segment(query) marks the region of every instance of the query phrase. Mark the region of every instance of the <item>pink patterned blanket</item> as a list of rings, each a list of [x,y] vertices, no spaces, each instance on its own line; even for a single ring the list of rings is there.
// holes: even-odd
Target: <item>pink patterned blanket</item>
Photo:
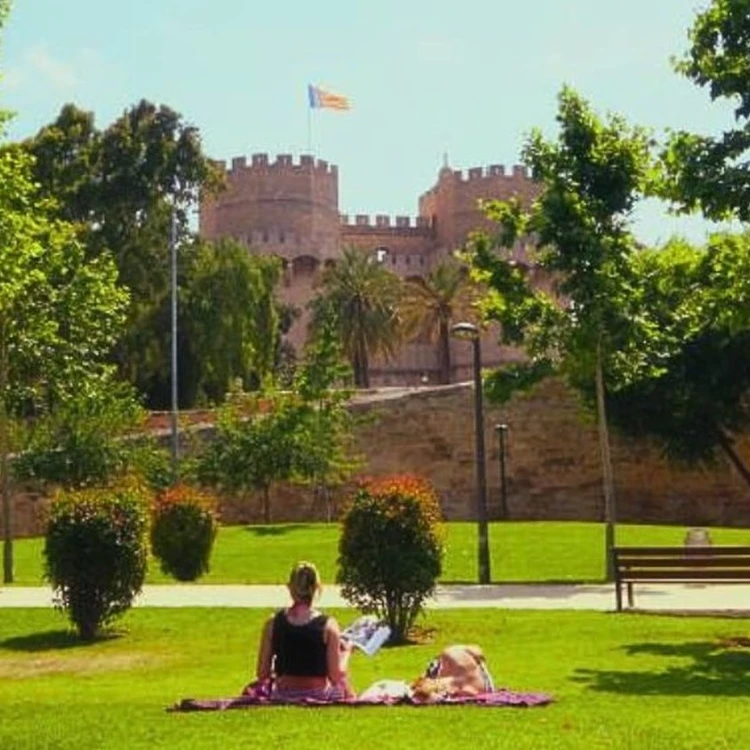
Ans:
[[[291,704],[306,707],[346,706],[351,707],[398,705],[406,705],[418,707],[433,705],[475,705],[489,707],[527,707],[542,706],[552,702],[552,697],[542,693],[516,692],[506,689],[500,689],[493,692],[474,696],[446,697],[437,702],[431,703],[418,702],[406,697],[399,698],[347,699],[326,701],[310,698],[305,698],[293,701],[278,701],[259,691],[231,698],[198,699],[188,698],[179,701],[166,710],[176,712],[209,711],[249,708],[263,706],[286,705]]]

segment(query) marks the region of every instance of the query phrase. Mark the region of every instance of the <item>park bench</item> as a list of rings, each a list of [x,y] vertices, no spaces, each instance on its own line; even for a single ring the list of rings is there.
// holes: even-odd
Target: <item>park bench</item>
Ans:
[[[617,611],[622,611],[622,586],[627,586],[628,607],[633,608],[633,584],[638,583],[716,583],[731,584],[750,583],[750,547],[730,546],[707,546],[703,547],[614,547],[613,552]]]

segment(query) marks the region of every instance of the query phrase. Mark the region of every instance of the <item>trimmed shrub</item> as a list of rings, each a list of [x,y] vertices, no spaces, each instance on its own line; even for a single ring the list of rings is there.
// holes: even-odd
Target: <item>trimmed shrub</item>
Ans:
[[[119,488],[93,489],[60,492],[51,502],[47,519],[44,550],[45,574],[54,589],[56,607],[65,611],[83,640],[93,640],[103,626],[130,608],[135,597],[141,591],[147,568],[148,501],[142,490],[134,485]]]
[[[343,517],[339,549],[337,581],[342,587],[342,594],[351,603],[366,613],[373,613],[388,623],[392,630],[391,643],[401,643],[405,641],[426,600],[433,592],[442,568],[443,546],[439,500],[432,486],[424,479],[413,476],[393,476],[364,483],[354,495]]]
[[[181,581],[193,581],[208,571],[211,553],[218,528],[217,515],[217,503],[215,498],[186,485],[178,485],[164,491],[158,495],[154,503],[151,532],[151,546],[154,556],[159,560],[162,571]]]

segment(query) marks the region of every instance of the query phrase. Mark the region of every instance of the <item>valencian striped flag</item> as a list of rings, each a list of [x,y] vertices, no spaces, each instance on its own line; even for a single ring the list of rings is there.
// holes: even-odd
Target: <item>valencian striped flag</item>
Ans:
[[[349,99],[343,95],[337,94],[314,85],[308,85],[308,92],[309,106],[311,109],[320,108],[326,108],[338,110],[348,110],[352,107]]]

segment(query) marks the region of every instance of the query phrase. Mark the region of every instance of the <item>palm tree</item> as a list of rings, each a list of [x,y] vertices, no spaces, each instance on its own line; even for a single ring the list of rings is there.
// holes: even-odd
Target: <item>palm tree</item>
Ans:
[[[437,350],[440,384],[448,384],[451,378],[450,329],[454,322],[471,316],[472,297],[468,272],[465,267],[451,260],[445,260],[425,277],[416,277],[408,279],[405,297],[402,303],[402,313],[406,330],[410,332],[412,338],[426,339],[437,343]]]
[[[352,367],[355,387],[369,388],[369,363],[372,356],[381,355],[387,359],[393,355],[401,340],[401,329],[399,313],[399,304],[402,294],[402,282],[397,276],[380,264],[374,254],[358,248],[344,248],[341,259],[324,271],[319,285],[322,292],[311,302],[312,313],[311,326],[313,335],[327,317],[332,317],[344,351]]]

